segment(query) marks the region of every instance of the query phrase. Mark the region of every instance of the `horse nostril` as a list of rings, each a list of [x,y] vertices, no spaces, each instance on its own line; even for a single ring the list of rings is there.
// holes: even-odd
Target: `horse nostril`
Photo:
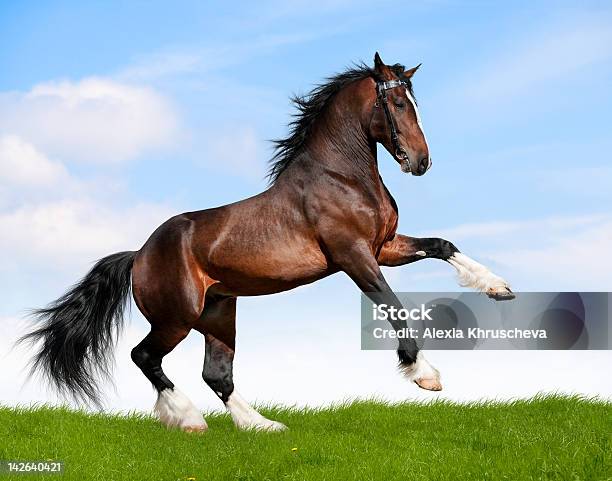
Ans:
[[[418,165],[418,169],[420,173],[425,173],[428,169],[430,166],[431,162],[428,156],[421,158]]]

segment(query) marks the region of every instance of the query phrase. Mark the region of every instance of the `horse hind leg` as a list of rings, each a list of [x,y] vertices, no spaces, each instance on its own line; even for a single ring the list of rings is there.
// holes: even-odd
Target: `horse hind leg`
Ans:
[[[205,356],[202,375],[203,379],[225,405],[229,412],[236,427],[242,430],[278,431],[286,430],[286,426],[281,423],[265,418],[244,400],[234,389],[233,376],[233,362],[235,350],[235,330],[236,298],[223,298],[212,302],[208,302],[200,321],[196,327],[205,337]]]
[[[173,331],[154,329],[132,350],[131,355],[132,359],[154,386],[158,393],[158,399],[153,410],[163,424],[170,428],[177,427],[187,432],[203,432],[207,430],[207,425],[201,413],[185,395],[168,379],[162,368],[162,359],[167,354],[182,340],[186,337],[190,329],[177,329]]]
[[[132,283],[134,299],[139,309],[151,325],[151,331],[132,351],[132,359],[154,386],[159,394],[154,409],[161,422],[168,427],[178,427],[186,431],[204,431],[208,428],[201,413],[185,395],[179,391],[163,372],[162,359],[178,345],[188,334],[198,320],[203,310],[207,286],[200,269],[192,254],[190,246],[192,223],[181,215],[165,222],[137,254],[132,272]]]

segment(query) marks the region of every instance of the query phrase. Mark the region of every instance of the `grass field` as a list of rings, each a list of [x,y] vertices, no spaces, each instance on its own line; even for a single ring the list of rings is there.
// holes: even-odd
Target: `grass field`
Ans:
[[[289,431],[282,433],[238,432],[227,415],[217,414],[208,416],[209,432],[198,435],[166,430],[150,417],[89,415],[68,410],[48,408],[24,409],[0,408],[0,460],[61,460],[66,464],[63,475],[0,475],[0,479],[139,480],[320,480],[479,480],[498,479],[597,480],[612,479],[612,403],[554,396],[510,403],[485,403],[461,405],[444,402],[388,405],[374,402],[360,402],[323,410],[263,409],[265,414],[288,425]]]

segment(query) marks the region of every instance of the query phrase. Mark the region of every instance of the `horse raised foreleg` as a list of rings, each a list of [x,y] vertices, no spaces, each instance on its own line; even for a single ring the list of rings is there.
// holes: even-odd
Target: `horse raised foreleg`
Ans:
[[[457,270],[460,286],[469,287],[482,291],[495,300],[509,300],[515,297],[506,281],[493,273],[486,267],[463,254],[450,242],[444,239],[436,238],[415,238],[398,234],[391,240],[384,244],[378,258],[379,264],[385,266],[398,266],[414,262],[422,259],[431,258],[441,259],[449,263]]]
[[[378,305],[385,304],[389,307],[404,308],[399,300],[387,283],[376,260],[366,245],[354,247],[348,256],[341,256],[339,260],[342,270],[346,272],[368,298]],[[442,389],[439,372],[428,363],[420,351],[414,339],[398,336],[399,345],[398,350],[399,366],[401,371],[409,380],[414,382],[421,388],[434,391],[438,391]],[[408,327],[405,320],[389,318],[389,321],[396,332],[401,331]]]
[[[280,431],[286,429],[284,425],[278,422],[267,419],[250,406],[234,389],[233,376],[233,363],[235,348],[235,328],[236,298],[223,298],[208,301],[196,329],[205,335],[205,357],[202,376],[206,383],[226,406],[236,426],[243,430]]]

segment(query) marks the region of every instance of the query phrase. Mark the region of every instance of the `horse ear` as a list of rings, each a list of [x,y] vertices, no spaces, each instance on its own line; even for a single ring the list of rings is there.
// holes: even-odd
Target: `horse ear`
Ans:
[[[384,63],[381,58],[378,52],[376,52],[374,58],[374,62],[375,70],[379,72],[381,72],[383,67],[384,67]]]
[[[417,66],[407,70],[403,73],[404,78],[409,79],[410,79],[419,68],[422,64],[421,63],[417,65]]]

